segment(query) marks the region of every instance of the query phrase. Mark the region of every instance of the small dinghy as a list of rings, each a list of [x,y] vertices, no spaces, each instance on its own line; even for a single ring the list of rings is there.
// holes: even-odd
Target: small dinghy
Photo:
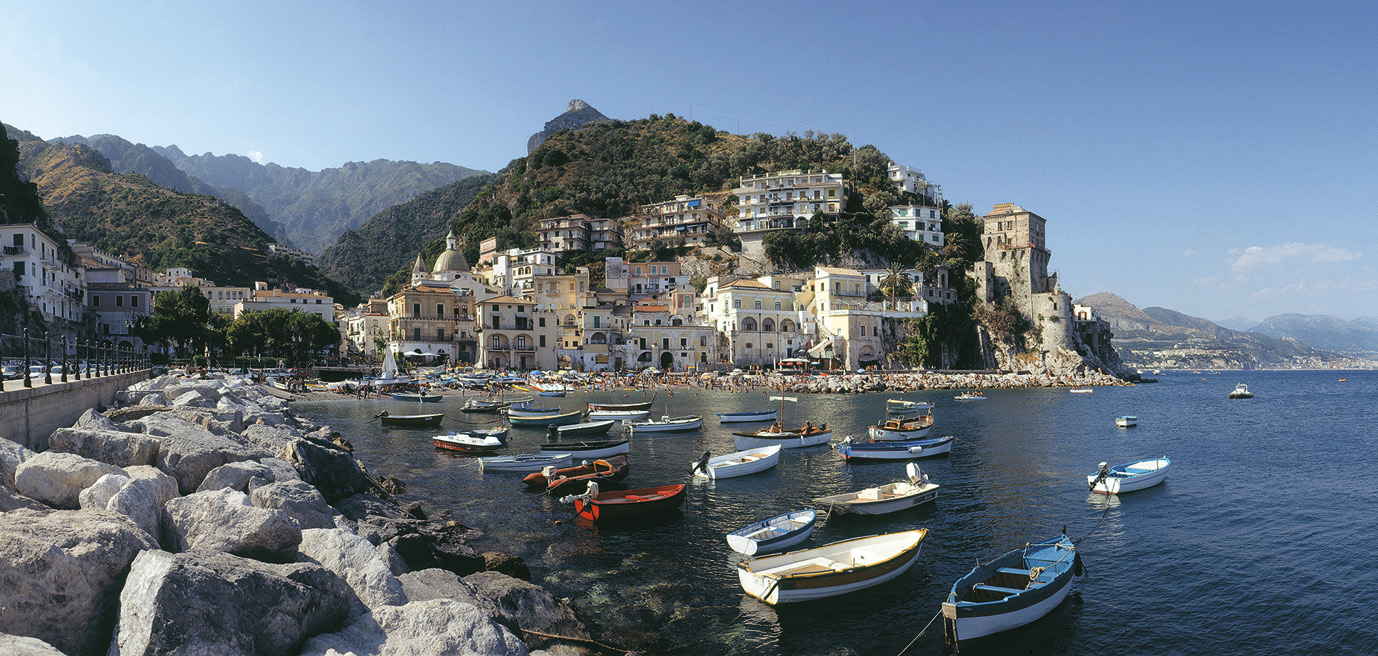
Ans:
[[[433,436],[433,445],[437,448],[468,453],[490,453],[504,447],[506,443],[492,436],[461,433],[452,433],[444,435]]]
[[[1158,484],[1164,481],[1171,462],[1166,456],[1162,457],[1109,467],[1106,462],[1099,463],[1097,472],[1087,476],[1088,487],[1091,491],[1103,494],[1116,494],[1144,489]]]
[[[587,482],[594,481],[603,481],[618,482],[626,478],[629,473],[629,466],[626,456],[619,455],[612,457],[586,462],[580,465],[564,468],[548,467],[524,477],[523,483],[532,488],[544,488],[547,493],[579,493],[583,491]]]
[[[573,501],[577,516],[585,520],[606,522],[640,518],[669,512],[681,506],[686,496],[686,485],[680,484],[629,490],[600,492],[596,482],[589,482],[586,495],[565,498]]]
[[[811,536],[816,524],[817,513],[813,508],[786,513],[751,525],[728,534],[726,538],[729,545],[734,551],[749,556],[764,553],[782,551],[805,541]]]
[[[624,421],[636,421],[645,419],[650,415],[650,410],[592,410],[587,413],[590,420],[597,421],[605,420]]]
[[[915,462],[909,462],[905,468],[910,480],[895,482],[858,491],[816,498],[815,501],[843,513],[851,513],[871,515],[885,514],[910,508],[935,500],[940,486],[930,481],[927,476]]]
[[[539,448],[541,452],[550,454],[559,453],[568,453],[579,459],[589,459],[604,458],[615,455],[629,453],[629,439],[571,443],[550,443],[542,444]]]
[[[773,421],[779,416],[779,410],[769,410],[749,412],[717,413],[716,415],[720,424],[731,423],[745,423],[767,421]]]
[[[935,406],[932,402],[913,401],[898,399],[887,399],[886,406],[887,415],[897,417],[910,416],[931,411]]]
[[[712,457],[706,452],[701,460],[691,464],[691,471],[694,476],[714,480],[743,476],[767,470],[777,465],[781,449],[778,444],[755,449],[740,451],[722,456]]]
[[[579,423],[567,425],[553,425],[549,427],[551,437],[579,437],[606,434],[615,422],[610,420]]]
[[[532,417],[519,416],[508,414],[508,420],[513,426],[530,427],[546,427],[551,425],[560,426],[579,423],[583,413],[577,410],[569,413]]]
[[[539,418],[555,416],[561,414],[561,409],[557,407],[555,408],[507,408],[504,413],[510,418],[516,417],[525,418]]]
[[[1138,421],[1136,416],[1123,416],[1116,418],[1115,422],[1118,427],[1125,428],[1137,426]]]
[[[555,454],[546,454],[522,454],[518,455],[485,457],[479,459],[481,469],[487,471],[520,472],[530,472],[539,471],[546,467],[568,467],[572,462],[573,456],[567,453]]]
[[[380,424],[384,426],[409,427],[427,427],[434,428],[440,425],[444,415],[439,413],[435,414],[405,415],[391,415],[385,410],[375,416],[380,420]]]
[[[772,445],[778,445],[785,449],[800,448],[824,444],[831,440],[832,432],[825,424],[815,427],[810,422],[797,429],[782,429],[778,424],[752,432],[733,432],[733,438],[736,449],[745,450]]]
[[[907,571],[917,560],[927,528],[851,539],[815,548],[745,560],[738,564],[739,581],[746,593],[772,605],[827,598],[876,586],[898,577]]]
[[[647,420],[625,423],[631,434],[657,432],[682,432],[695,430],[701,428],[703,421],[702,416],[695,415],[691,416],[671,417],[665,416],[658,420]]]
[[[946,637],[949,644],[990,635],[1028,624],[1048,614],[1064,600],[1070,591],[1073,574],[1080,575],[1082,571],[1079,554],[1065,533],[1049,542],[1027,545],[1009,552],[988,563],[979,565],[954,584],[947,600],[942,605]]]
[[[907,418],[888,418],[879,424],[868,427],[868,434],[873,440],[882,441],[907,441],[925,438],[931,430],[935,422],[931,413]]]
[[[850,437],[844,439],[838,446],[838,452],[844,460],[905,460],[939,455],[949,453],[955,440],[953,436],[911,441],[852,442]]]

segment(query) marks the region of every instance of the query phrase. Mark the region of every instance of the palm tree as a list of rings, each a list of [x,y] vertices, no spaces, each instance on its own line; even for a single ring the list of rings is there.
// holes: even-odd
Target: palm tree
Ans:
[[[911,279],[908,273],[900,263],[896,262],[891,262],[886,271],[886,276],[881,284],[883,288],[887,289],[890,299],[891,310],[895,308],[895,299],[898,293],[910,285]]]

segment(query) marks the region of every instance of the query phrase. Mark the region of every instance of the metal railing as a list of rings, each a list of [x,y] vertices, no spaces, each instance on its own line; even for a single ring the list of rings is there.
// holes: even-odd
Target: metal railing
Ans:
[[[76,339],[70,336],[32,335],[26,330],[20,335],[0,334],[0,360],[3,364],[4,372],[0,384],[0,394],[33,387],[38,381],[50,384],[122,374],[148,368],[150,364],[150,353],[145,349],[133,349],[101,344],[106,340]]]

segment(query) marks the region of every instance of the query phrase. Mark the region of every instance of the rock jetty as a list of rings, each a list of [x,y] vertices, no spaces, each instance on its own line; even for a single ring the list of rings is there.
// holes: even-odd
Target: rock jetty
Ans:
[[[593,652],[545,636],[590,637],[569,603],[526,580],[531,574],[518,557],[495,552],[479,554],[465,543],[466,526],[432,519],[417,505],[403,506],[391,499],[348,450],[348,444],[329,428],[293,416],[283,402],[242,377],[166,375],[119,392],[116,409],[86,412],[73,427],[56,430],[42,454],[0,437],[0,653],[128,656],[176,653],[210,653],[226,655],[469,654],[568,656]]]
[[[1107,386],[1125,386],[1133,383],[1114,376],[1092,371],[1071,376],[1056,376],[1045,373],[1037,374],[1025,372],[1012,373],[940,372],[851,374],[794,380],[776,376],[776,380],[768,380],[766,385],[775,388],[782,386],[787,393],[835,393],[900,392],[930,390],[998,389],[1014,389]]]

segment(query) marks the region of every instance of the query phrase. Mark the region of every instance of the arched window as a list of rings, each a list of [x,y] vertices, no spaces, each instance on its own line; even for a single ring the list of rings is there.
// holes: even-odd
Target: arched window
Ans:
[[[794,325],[791,320],[785,319],[780,324],[780,332],[794,332]]]
[[[747,331],[757,331],[757,323],[754,318],[748,317],[743,320],[742,325],[742,330]]]
[[[762,325],[761,330],[766,332],[770,332],[774,331],[775,326],[774,322],[771,318],[767,318],[762,321]]]

